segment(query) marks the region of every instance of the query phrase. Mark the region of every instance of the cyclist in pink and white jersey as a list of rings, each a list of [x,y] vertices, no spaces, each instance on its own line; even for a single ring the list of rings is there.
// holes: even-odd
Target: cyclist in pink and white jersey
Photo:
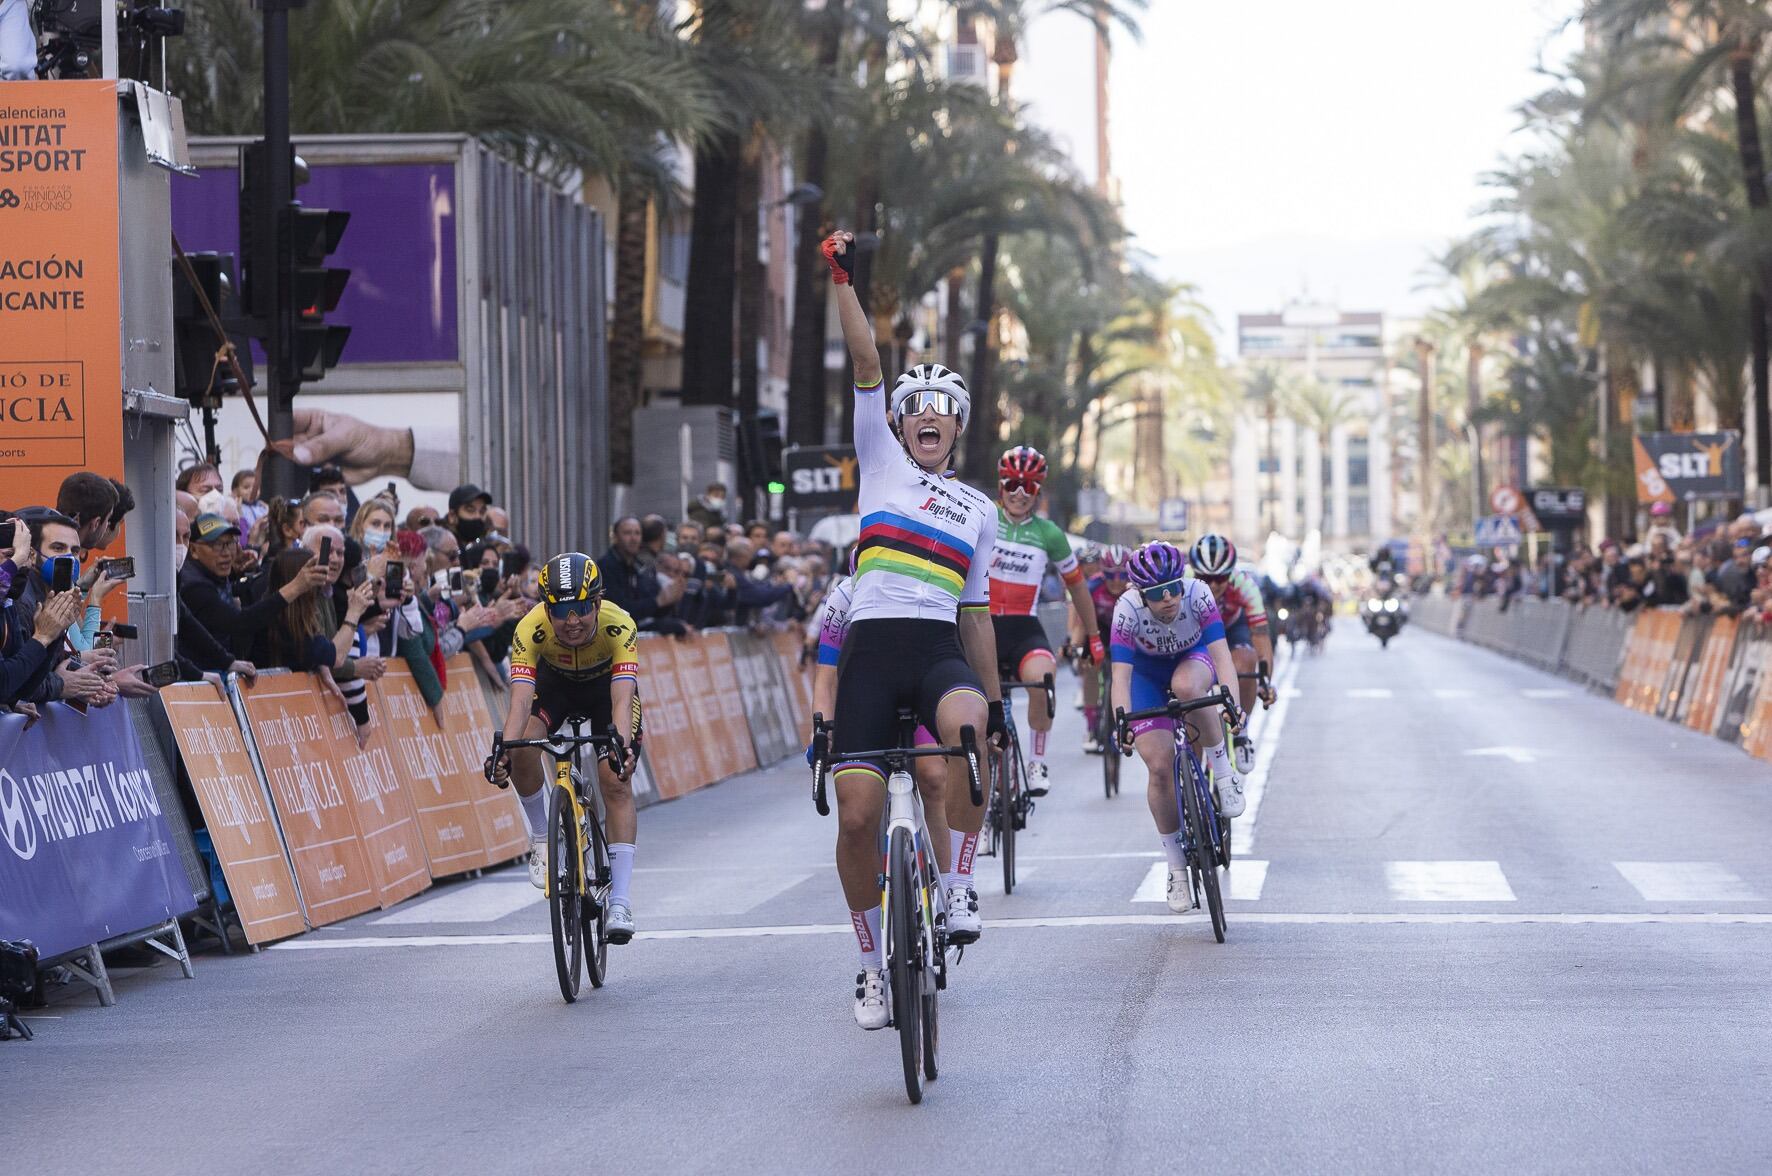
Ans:
[[[1237,566],[1237,549],[1226,536],[1207,533],[1194,544],[1189,555],[1189,576],[1196,576],[1211,589],[1226,629],[1226,636],[1239,676],[1237,690],[1240,707],[1249,714],[1258,696],[1265,707],[1273,705],[1274,693],[1271,684],[1240,676],[1255,673],[1262,663],[1272,668],[1274,661],[1266,605],[1253,575]],[[1253,766],[1255,751],[1254,742],[1246,733],[1238,736],[1235,749],[1238,770],[1246,774]]]

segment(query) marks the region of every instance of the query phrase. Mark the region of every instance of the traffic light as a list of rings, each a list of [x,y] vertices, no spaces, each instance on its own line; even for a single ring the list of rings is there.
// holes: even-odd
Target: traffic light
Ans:
[[[253,333],[260,338],[267,338],[276,298],[277,240],[276,209],[282,201],[269,187],[265,142],[257,141],[240,148],[238,205],[240,250],[240,308],[242,315],[259,323]]]
[[[174,374],[175,394],[200,407],[219,408],[222,399],[239,389],[230,366],[216,367],[216,354],[220,345],[213,327],[181,264],[173,259]],[[253,378],[252,357],[247,337],[234,331],[241,308],[234,289],[235,255],[201,251],[186,256],[209,303],[230,332],[229,338],[236,346],[236,356],[249,385]]]
[[[291,332],[285,354],[291,378],[314,382],[323,378],[327,370],[338,363],[352,328],[326,322],[326,316],[335,310],[348,282],[351,270],[325,264],[338,247],[351,215],[344,210],[310,209],[294,201],[284,210],[283,231],[292,277],[293,308]]]

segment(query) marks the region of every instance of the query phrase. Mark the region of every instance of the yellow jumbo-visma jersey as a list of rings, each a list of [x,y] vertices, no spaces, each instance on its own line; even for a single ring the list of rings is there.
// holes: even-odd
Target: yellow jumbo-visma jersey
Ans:
[[[594,637],[582,647],[567,646],[559,639],[545,605],[537,605],[519,623],[510,650],[510,680],[535,683],[538,667],[544,663],[554,672],[573,681],[586,682],[603,677],[637,682],[637,635],[635,623],[625,611],[605,599],[599,609]]]

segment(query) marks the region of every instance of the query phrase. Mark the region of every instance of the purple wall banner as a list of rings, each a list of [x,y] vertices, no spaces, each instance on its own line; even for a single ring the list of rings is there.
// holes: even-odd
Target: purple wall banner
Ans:
[[[28,729],[26,718],[12,714],[0,715],[0,939],[32,939],[45,959],[190,912],[197,904],[125,707],[119,704],[82,714],[64,703],[44,706],[44,718]]]
[[[301,202],[309,207],[347,210],[352,216],[332,263],[352,270],[344,295],[330,320],[351,326],[352,332],[342,363],[460,363],[457,284],[457,217],[454,166],[448,163],[312,165],[310,181],[297,190]],[[210,251],[239,254],[238,175],[236,168],[205,168],[196,178],[176,180],[172,186],[173,229],[187,252]]]

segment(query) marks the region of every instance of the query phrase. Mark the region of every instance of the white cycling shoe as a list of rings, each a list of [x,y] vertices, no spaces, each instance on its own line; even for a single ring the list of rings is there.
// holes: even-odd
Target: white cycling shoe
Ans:
[[[1233,740],[1233,757],[1236,770],[1239,775],[1246,775],[1252,770],[1256,754],[1256,749],[1252,739],[1245,736],[1236,736]]]
[[[947,887],[947,939],[952,944],[963,945],[976,942],[981,935],[982,923],[976,891],[970,885],[958,884]]]
[[[1046,796],[1050,788],[1050,775],[1048,765],[1040,761],[1036,761],[1026,765],[1028,795],[1037,798]]]
[[[631,941],[635,931],[634,919],[631,908],[627,903],[615,902],[610,904],[607,920],[608,941],[612,944],[621,945]]]
[[[1219,809],[1222,815],[1228,818],[1237,818],[1245,812],[1246,804],[1244,781],[1242,775],[1234,772],[1228,780],[1221,782],[1218,786]]]
[[[859,1028],[871,1031],[885,1028],[889,1020],[882,970],[878,968],[866,968],[856,979],[854,1006],[854,1016]]]
[[[1167,874],[1166,902],[1171,912],[1177,914],[1190,914],[1196,909],[1188,876],[1188,872],[1185,868],[1180,870],[1170,869]]]
[[[546,891],[548,879],[548,846],[546,836],[531,838],[531,854],[529,862],[529,870],[530,880],[536,888]]]

